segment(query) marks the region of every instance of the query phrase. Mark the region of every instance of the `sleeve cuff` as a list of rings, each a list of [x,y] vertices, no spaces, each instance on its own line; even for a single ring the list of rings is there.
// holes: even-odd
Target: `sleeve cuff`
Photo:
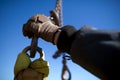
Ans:
[[[57,45],[58,49],[62,51],[63,52],[65,52],[69,53],[69,52],[71,48],[72,43],[75,39],[75,35],[77,31],[73,26],[68,25],[66,26],[65,26],[61,28],[61,32],[58,39]]]

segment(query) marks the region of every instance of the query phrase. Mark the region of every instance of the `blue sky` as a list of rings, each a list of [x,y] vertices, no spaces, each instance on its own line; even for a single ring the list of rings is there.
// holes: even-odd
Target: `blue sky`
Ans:
[[[53,9],[55,6],[56,0],[0,0],[0,26],[0,38],[1,36],[0,43],[0,48],[1,52],[0,56],[0,65],[1,63],[0,72],[0,80],[13,80],[14,75],[13,74],[14,65],[18,54],[27,46],[30,45],[31,41],[31,39],[27,39],[29,38],[23,36],[22,31],[22,27],[25,22],[32,16],[36,14],[44,14],[48,16],[49,16],[49,11]],[[109,30],[120,30],[120,0],[63,0],[63,25],[71,25],[75,26],[76,29],[80,29],[83,25],[88,25],[94,27],[98,29]],[[41,39],[39,39],[39,43],[38,45],[43,48],[44,52],[45,52],[46,60],[49,61],[50,67],[50,74],[47,80],[61,80],[61,76],[62,62],[61,64],[62,57],[60,57],[57,59],[53,59],[52,56],[57,49],[56,46]],[[72,74],[72,80],[101,80],[99,79],[85,70],[81,67],[71,61],[68,61],[68,67],[69,67]],[[35,59],[39,57],[38,54]]]

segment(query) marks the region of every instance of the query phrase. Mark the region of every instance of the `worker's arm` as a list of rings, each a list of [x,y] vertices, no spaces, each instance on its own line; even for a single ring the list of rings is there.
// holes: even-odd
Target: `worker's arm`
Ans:
[[[31,18],[30,18],[26,24],[24,24],[23,28],[23,32],[24,36],[33,37],[31,36],[36,35],[41,38],[56,45],[57,45],[58,49],[71,55],[72,61],[81,66],[85,69],[103,80],[105,80],[105,78],[109,78],[106,80],[118,80],[119,78],[119,76],[118,74],[120,70],[120,49],[120,31],[109,31],[97,30],[87,27],[86,29],[86,27],[79,30],[76,30],[74,27],[70,26],[66,26],[59,29],[59,27],[53,24],[46,16],[42,15],[36,15]],[[116,79],[117,77],[118,79]]]
[[[118,74],[120,69],[120,61],[120,31],[111,31],[95,30],[91,28],[83,28],[77,31],[74,27],[70,26],[65,26],[67,27],[63,27],[60,35],[58,39],[58,41],[57,45],[59,49],[65,52],[67,52],[71,55],[72,59],[72,61],[81,66],[85,69],[103,80],[105,80],[106,77],[108,80],[111,79],[119,78]]]

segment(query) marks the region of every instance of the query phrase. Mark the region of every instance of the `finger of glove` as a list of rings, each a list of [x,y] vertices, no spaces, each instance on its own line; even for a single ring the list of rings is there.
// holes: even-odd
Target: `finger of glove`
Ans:
[[[29,22],[25,24],[24,24],[23,28],[23,32],[24,36],[27,36],[31,38],[32,37],[35,35],[39,37],[38,30],[41,25],[41,23]]]
[[[35,34],[30,30],[30,26],[28,24],[24,24],[23,27],[23,34],[24,36],[28,36],[28,38],[30,38]]]
[[[42,23],[48,21],[50,21],[50,19],[46,16],[42,14],[38,14],[32,17],[27,21],[32,22],[34,22],[39,23],[37,22]]]
[[[25,35],[26,37],[28,33],[29,33],[27,28],[27,24],[23,24],[23,29],[22,29],[24,37]]]

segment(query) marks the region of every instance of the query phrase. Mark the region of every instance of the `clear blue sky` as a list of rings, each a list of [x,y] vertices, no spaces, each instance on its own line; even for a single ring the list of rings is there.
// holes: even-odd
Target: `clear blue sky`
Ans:
[[[27,46],[30,45],[31,40],[26,37],[23,36],[22,31],[22,27],[25,22],[32,16],[36,14],[44,14],[48,16],[49,16],[49,11],[52,10],[55,6],[56,0],[0,0],[0,47],[0,52],[1,50],[0,57],[0,80],[13,80],[14,75],[13,74],[14,65],[18,54],[19,53]],[[79,29],[84,25],[89,25],[94,27],[98,29],[113,30],[120,30],[120,0],[63,0],[63,25],[72,25]],[[55,45],[53,45],[50,43],[46,42],[41,39],[39,39],[39,46],[42,47],[45,52],[47,62],[48,61],[49,61],[50,67],[50,74],[47,80],[61,80],[61,73],[62,65],[61,60],[62,58],[60,57],[57,59],[56,60],[52,58],[52,56],[57,49]],[[68,68],[69,66],[71,73],[72,71],[72,80],[99,80],[98,78],[91,74],[90,73],[71,61],[68,61]],[[35,58],[38,58],[38,54],[37,57]]]

